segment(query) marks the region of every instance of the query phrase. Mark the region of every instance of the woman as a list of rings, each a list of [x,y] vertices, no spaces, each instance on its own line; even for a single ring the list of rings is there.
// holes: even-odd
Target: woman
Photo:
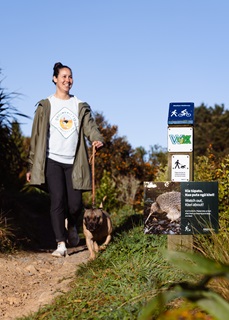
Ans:
[[[58,257],[66,256],[67,251],[66,246],[66,242],[71,246],[76,246],[79,242],[76,226],[77,218],[81,212],[82,206],[82,191],[91,190],[91,177],[90,166],[88,160],[86,137],[97,149],[103,146],[103,139],[91,114],[91,109],[87,103],[81,101],[75,96],[70,94],[70,90],[73,84],[72,70],[59,62],[54,65],[53,72],[53,81],[56,86],[56,93],[38,103],[33,123],[32,129],[30,149],[28,161],[29,165],[29,170],[26,175],[26,179],[32,185],[40,185],[47,184],[51,202],[50,212],[52,225],[56,239],[57,244],[57,248],[51,255]],[[68,235],[66,240],[65,219],[67,215],[68,222]]]

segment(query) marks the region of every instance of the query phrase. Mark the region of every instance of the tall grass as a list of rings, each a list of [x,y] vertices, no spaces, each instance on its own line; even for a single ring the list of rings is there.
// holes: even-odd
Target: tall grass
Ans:
[[[0,252],[8,252],[13,251],[14,246],[13,245],[12,239],[14,238],[14,235],[12,227],[10,224],[9,220],[7,219],[7,215],[1,212],[0,215]]]
[[[207,258],[217,261],[222,264],[229,265],[229,238],[225,236],[225,231],[223,235],[222,233],[218,234],[213,233],[208,236],[199,235],[195,237],[194,245],[194,249],[200,253]],[[228,301],[229,301],[229,288],[228,281],[221,279],[217,279],[211,283],[211,287]]]
[[[224,264],[229,265],[229,239],[228,235],[229,231],[229,199],[228,195],[229,185],[229,155],[217,160],[211,151],[211,147],[210,146],[207,156],[198,157],[194,165],[195,181],[218,181],[219,189],[218,205],[219,209],[219,234],[201,235],[195,236],[194,241],[194,249],[206,257]],[[218,279],[210,285],[225,298],[229,302],[229,290],[228,281]]]

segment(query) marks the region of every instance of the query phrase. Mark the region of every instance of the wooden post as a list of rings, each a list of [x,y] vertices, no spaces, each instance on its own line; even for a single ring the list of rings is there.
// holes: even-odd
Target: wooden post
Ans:
[[[168,147],[168,180],[180,182],[185,181],[193,181],[193,140],[191,141],[186,138],[184,133],[184,139],[180,134],[170,135],[169,132],[173,130],[176,132],[176,129],[182,133],[182,130],[187,130],[183,128],[191,128],[193,131],[193,127],[194,103],[170,103],[169,109],[168,124],[168,143],[171,138],[173,143],[172,147]],[[167,235],[167,246],[168,250],[175,251],[193,251],[193,235]],[[172,157],[174,156],[178,157],[186,155],[189,160],[189,164],[187,176],[176,177],[174,178],[172,163]],[[186,142],[190,143],[192,145],[183,148],[182,144]],[[183,140],[186,139],[186,141]]]

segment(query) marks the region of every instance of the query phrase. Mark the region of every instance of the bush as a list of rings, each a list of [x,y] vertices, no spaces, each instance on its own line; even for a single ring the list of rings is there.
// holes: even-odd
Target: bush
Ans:
[[[12,228],[9,223],[6,216],[2,212],[0,215],[0,252],[5,253],[5,252],[9,252],[13,250],[13,243],[11,239],[13,238],[13,232]]]
[[[196,162],[194,165],[194,181],[218,181],[219,189],[219,216],[220,232],[221,236],[226,236],[225,232],[229,232],[229,154],[220,160],[216,160],[209,150],[208,156],[198,157]]]

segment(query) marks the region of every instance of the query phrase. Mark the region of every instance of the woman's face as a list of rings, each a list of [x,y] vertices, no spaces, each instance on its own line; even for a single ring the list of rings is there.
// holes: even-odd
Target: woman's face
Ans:
[[[59,91],[67,93],[69,92],[73,84],[73,80],[71,71],[67,68],[61,68],[59,71],[59,72],[58,76],[53,78],[55,83],[56,83],[56,90]]]

